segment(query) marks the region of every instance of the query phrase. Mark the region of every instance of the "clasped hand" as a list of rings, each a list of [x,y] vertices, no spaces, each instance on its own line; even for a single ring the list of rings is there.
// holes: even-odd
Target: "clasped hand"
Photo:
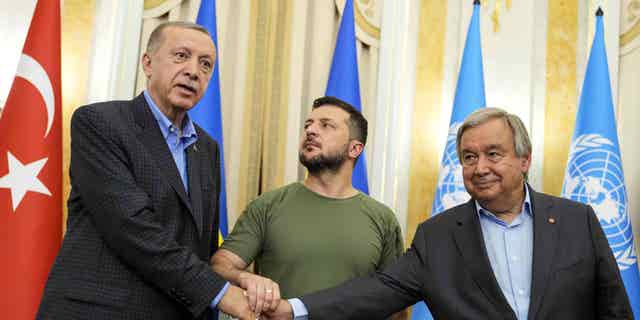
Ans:
[[[219,309],[241,320],[291,320],[293,316],[292,310],[290,304],[285,300],[281,300],[279,284],[269,279],[248,272],[244,272],[238,276],[239,287],[231,285],[219,305]]]
[[[281,298],[279,285],[270,279],[248,272],[242,272],[238,277],[239,286],[244,289],[245,296],[247,297],[250,309],[257,315],[264,313],[262,312],[276,311]]]

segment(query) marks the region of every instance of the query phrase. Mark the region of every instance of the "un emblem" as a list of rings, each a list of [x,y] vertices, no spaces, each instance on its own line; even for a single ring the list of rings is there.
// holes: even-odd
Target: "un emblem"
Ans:
[[[562,196],[577,201],[588,204],[592,206],[603,228],[618,264],[620,270],[623,271],[636,263],[637,259],[634,248],[632,231],[628,213],[627,198],[621,160],[615,146],[612,141],[598,134],[586,134],[578,137],[572,144],[567,168],[567,173],[563,187]]]
[[[467,201],[471,198],[464,187],[462,175],[462,168],[458,159],[456,148],[456,139],[457,131],[461,124],[460,122],[451,124],[448,132],[447,141],[441,164],[434,203],[433,210],[433,214],[439,213],[445,210]]]

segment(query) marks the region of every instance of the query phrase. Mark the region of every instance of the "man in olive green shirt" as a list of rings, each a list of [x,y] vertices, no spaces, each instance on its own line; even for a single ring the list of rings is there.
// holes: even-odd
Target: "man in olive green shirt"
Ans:
[[[381,269],[401,255],[403,248],[401,231],[394,214],[388,207],[355,189],[352,184],[352,174],[354,166],[364,147],[367,135],[367,122],[360,112],[344,101],[331,97],[322,97],[315,101],[311,112],[305,123],[299,151],[300,162],[306,167],[309,173],[306,179],[263,194],[249,204],[237,222],[233,230],[212,259],[214,270],[231,282],[240,286],[246,290],[252,308],[256,314],[276,307],[280,298],[294,297],[334,286],[354,277],[367,275]],[[255,274],[244,271],[251,262],[255,262]]]

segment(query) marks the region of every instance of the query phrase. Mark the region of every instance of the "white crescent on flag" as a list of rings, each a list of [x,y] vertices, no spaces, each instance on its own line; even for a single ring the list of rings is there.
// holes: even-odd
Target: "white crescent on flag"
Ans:
[[[53,123],[55,109],[55,101],[52,83],[48,75],[42,66],[35,59],[28,55],[22,54],[15,77],[20,77],[31,83],[40,93],[44,101],[47,112],[47,125],[45,133],[45,139],[49,132]]]

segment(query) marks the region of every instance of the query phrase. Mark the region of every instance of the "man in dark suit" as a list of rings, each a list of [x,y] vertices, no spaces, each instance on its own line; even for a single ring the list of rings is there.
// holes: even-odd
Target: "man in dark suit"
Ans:
[[[631,308],[614,258],[593,209],[586,205],[536,192],[525,182],[531,159],[531,144],[524,125],[518,117],[496,108],[483,108],[469,116],[458,130],[457,149],[462,168],[464,184],[472,199],[468,202],[445,211],[420,225],[411,247],[399,261],[373,277],[351,281],[335,288],[280,303],[277,311],[270,316],[274,319],[291,319],[292,314],[301,319],[339,319],[379,319],[423,299],[436,319],[633,319]]]
[[[131,101],[114,101],[81,107],[74,113],[71,124],[71,194],[69,199],[67,231],[60,252],[50,273],[38,314],[37,319],[205,319],[216,308],[243,319],[255,319],[240,288],[230,285],[212,270],[209,259],[217,248],[219,176],[219,150],[215,141],[189,119],[187,111],[199,101],[205,91],[214,67],[215,47],[207,30],[193,23],[171,22],[159,26],[152,33],[142,63],[147,79],[147,90]]]

